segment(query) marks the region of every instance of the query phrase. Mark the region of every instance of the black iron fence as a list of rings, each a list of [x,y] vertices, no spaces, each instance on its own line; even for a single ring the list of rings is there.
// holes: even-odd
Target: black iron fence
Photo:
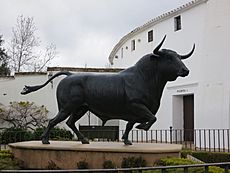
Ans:
[[[138,142],[163,143],[167,143],[182,144],[184,148],[196,150],[212,151],[217,152],[230,152],[230,129],[197,129],[189,130],[179,129],[175,129],[169,128],[171,129],[157,130],[142,131],[140,130],[134,130],[130,132],[130,138],[132,142]],[[124,132],[124,129],[120,132],[121,136]]]
[[[222,163],[218,163],[200,164],[188,165],[168,166],[151,167],[137,168],[129,168],[109,169],[86,169],[66,170],[0,170],[1,173],[17,172],[26,173],[30,172],[35,173],[46,173],[44,172],[51,173],[64,173],[62,172],[69,173],[73,173],[86,172],[92,173],[97,172],[104,173],[108,173],[112,172],[121,173],[125,172],[128,173],[166,173],[169,171],[178,172],[189,173],[191,169],[196,168],[203,168],[199,172],[201,171],[205,173],[209,173],[209,168],[213,166],[219,166],[223,168],[223,169],[224,173],[229,173],[230,166],[230,162],[224,162]]]
[[[179,129],[175,129],[169,128],[171,129],[157,130],[151,130],[147,131],[139,130],[132,130],[129,135],[129,139],[133,142],[157,143],[165,143],[178,144],[182,144],[184,148],[196,150],[210,151],[219,152],[230,152],[230,129],[199,129],[189,130]],[[109,130],[110,129],[102,130],[93,129],[89,130],[81,129],[81,132],[87,137],[94,141],[112,141],[121,142],[121,137],[125,130],[119,130],[116,128]],[[8,130],[7,134],[0,130],[0,140],[1,148],[4,149],[9,142],[16,142],[30,140],[38,140],[39,138],[34,139],[32,138],[28,138],[28,134],[24,132],[13,132],[11,134]],[[63,141],[63,138],[59,139]]]

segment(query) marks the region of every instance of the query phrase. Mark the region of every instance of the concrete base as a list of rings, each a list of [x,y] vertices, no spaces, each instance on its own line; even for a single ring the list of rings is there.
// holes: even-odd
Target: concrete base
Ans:
[[[124,157],[141,157],[146,160],[148,166],[153,166],[153,163],[158,159],[169,156],[179,157],[182,146],[173,144],[146,143],[134,143],[130,146],[126,146],[122,143],[114,142],[92,142],[89,144],[81,144],[80,142],[72,141],[50,141],[50,145],[43,144],[39,141],[30,141],[26,142],[23,142],[8,144],[13,153],[16,158],[23,161],[25,167],[32,169],[47,169],[49,164],[54,164],[62,169],[76,169],[78,161],[84,161],[88,162],[90,168],[103,168],[103,163],[107,160],[111,160],[119,168]]]

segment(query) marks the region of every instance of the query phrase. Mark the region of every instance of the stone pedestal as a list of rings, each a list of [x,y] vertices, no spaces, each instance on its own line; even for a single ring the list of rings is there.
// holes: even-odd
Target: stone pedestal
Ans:
[[[23,142],[8,144],[13,153],[15,157],[23,161],[25,167],[32,169],[47,169],[49,164],[54,164],[62,169],[76,169],[78,161],[86,161],[89,165],[90,168],[103,168],[103,163],[107,160],[111,160],[119,168],[124,157],[141,157],[146,160],[148,166],[153,166],[153,163],[158,159],[169,156],[179,157],[182,146],[173,144],[146,143],[134,143],[130,146],[126,146],[122,143],[116,142],[92,142],[89,144],[81,144],[80,142],[72,141],[50,141],[50,144],[42,144],[41,141],[30,141],[26,142]]]

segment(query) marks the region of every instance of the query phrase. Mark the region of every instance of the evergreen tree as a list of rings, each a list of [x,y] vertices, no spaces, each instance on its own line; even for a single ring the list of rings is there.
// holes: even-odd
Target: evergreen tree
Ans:
[[[2,45],[4,42],[2,38],[2,35],[0,35],[0,76],[5,76],[10,75],[10,70],[8,66],[8,60],[9,58],[6,53],[4,47],[3,49]]]

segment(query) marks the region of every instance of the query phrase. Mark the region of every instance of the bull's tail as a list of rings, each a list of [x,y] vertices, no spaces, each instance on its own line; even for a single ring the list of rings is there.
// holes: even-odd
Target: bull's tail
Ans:
[[[21,93],[22,95],[26,95],[27,94],[38,90],[44,87],[51,81],[55,78],[61,75],[66,75],[68,76],[73,74],[69,72],[59,72],[57,73],[47,80],[44,84],[40,85],[32,86],[26,86],[24,87],[22,92]]]

